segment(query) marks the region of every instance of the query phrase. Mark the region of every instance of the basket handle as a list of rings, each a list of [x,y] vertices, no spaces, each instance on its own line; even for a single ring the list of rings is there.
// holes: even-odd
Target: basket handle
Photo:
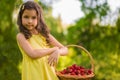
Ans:
[[[83,47],[78,45],[68,45],[65,47],[77,47],[81,49],[85,52],[87,53],[90,58],[91,62],[90,60],[91,65],[91,69],[94,73],[94,62],[93,58],[89,52]]]

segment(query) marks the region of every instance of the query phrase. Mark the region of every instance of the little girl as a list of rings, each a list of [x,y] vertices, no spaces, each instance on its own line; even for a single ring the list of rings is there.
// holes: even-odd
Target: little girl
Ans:
[[[55,73],[54,67],[53,66],[58,63],[57,62],[60,54],[61,55],[66,55],[68,53],[68,49],[65,47],[60,43],[52,36],[48,30],[47,26],[44,21],[43,19],[42,10],[40,6],[36,3],[32,1],[28,1],[24,3],[23,3],[20,9],[18,16],[17,24],[18,24],[20,32],[18,33],[16,39],[17,37],[17,42],[21,52],[23,56],[22,71],[22,80],[58,80],[58,78]]]

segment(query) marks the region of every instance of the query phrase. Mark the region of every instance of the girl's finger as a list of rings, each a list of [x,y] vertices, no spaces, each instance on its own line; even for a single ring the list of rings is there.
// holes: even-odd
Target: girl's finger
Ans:
[[[54,58],[51,57],[50,59],[49,57],[48,64],[52,66],[54,61]]]

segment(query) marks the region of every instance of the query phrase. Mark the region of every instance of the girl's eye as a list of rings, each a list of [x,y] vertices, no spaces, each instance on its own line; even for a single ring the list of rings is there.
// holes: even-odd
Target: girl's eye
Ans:
[[[36,16],[35,16],[33,17],[32,18],[32,19],[36,19]]]
[[[24,16],[24,18],[28,18],[28,16]]]

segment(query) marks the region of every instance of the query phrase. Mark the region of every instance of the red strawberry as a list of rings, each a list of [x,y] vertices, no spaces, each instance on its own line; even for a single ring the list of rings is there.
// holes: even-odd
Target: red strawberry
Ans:
[[[88,75],[92,73],[93,72],[89,69],[88,68],[87,73]]]

